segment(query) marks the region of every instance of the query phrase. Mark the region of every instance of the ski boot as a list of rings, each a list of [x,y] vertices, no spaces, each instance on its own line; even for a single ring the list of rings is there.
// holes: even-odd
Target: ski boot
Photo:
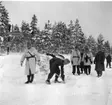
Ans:
[[[30,83],[32,83],[34,78],[34,74],[32,74],[31,77]]]
[[[24,83],[26,84],[30,83],[30,75],[27,75],[27,81]]]
[[[50,81],[51,80],[46,80],[46,84],[51,84]]]

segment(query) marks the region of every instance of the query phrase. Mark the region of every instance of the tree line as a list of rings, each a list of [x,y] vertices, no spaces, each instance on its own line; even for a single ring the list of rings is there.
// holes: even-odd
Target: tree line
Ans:
[[[37,16],[34,14],[32,17],[31,22],[29,22],[29,23],[24,20],[21,22],[21,26],[20,27],[16,24],[8,24],[10,23],[9,14],[5,7],[5,6],[2,5],[2,2],[0,2],[0,37],[4,39],[0,39],[1,48],[6,49],[7,46],[10,46],[10,50],[12,51],[21,52],[26,48],[26,45],[27,41],[31,40],[34,47],[36,47],[40,53],[49,52],[55,53],[58,52],[65,54],[67,54],[71,53],[71,52],[74,47],[74,45],[78,45],[79,49],[82,50],[86,48],[84,47],[88,47],[92,51],[93,55],[97,52],[98,48],[98,45],[102,45],[103,48],[106,53],[112,53],[112,47],[107,39],[107,41],[106,42],[102,34],[99,34],[96,40],[93,36],[94,35],[90,35],[87,37],[84,33],[80,24],[79,19],[71,20],[70,20],[69,24],[67,24],[61,21],[53,23],[51,23],[49,19],[44,25],[44,29],[42,30],[39,29]]]

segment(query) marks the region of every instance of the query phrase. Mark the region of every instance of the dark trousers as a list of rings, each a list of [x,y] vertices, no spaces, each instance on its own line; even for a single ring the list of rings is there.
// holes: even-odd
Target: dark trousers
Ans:
[[[81,67],[81,73],[85,72],[84,71],[84,67]]]
[[[86,65],[85,64],[84,69],[85,74],[89,75],[91,72],[91,65]]]
[[[108,65],[111,69],[111,62],[107,62],[106,67],[107,69]]]
[[[57,80],[60,74],[60,70],[59,67],[55,69],[50,69],[50,72],[48,76],[48,80],[49,80],[54,76],[52,75],[57,74],[55,76],[55,80]]]
[[[54,57],[49,61],[50,71],[50,72],[48,76],[48,80],[50,80],[53,76],[55,73],[55,81],[57,81],[60,74],[60,70],[59,67],[58,67],[54,69],[51,68],[53,63],[54,63],[55,59],[55,57]],[[64,71],[64,70],[61,70],[61,77],[64,82],[64,76],[65,78]]]
[[[33,82],[34,76],[34,74],[32,74],[30,68],[29,71],[29,75],[27,75],[28,82]]]
[[[73,65],[73,67],[72,65],[73,69],[72,73],[75,74],[76,72],[76,67],[77,69],[77,74],[80,75],[79,65]]]
[[[81,73],[85,72],[84,71],[84,64],[83,60],[80,64]]]

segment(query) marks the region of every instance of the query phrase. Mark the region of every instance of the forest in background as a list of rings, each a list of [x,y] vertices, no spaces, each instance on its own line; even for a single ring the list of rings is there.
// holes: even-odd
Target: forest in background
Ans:
[[[77,18],[74,20],[70,20],[69,24],[67,24],[62,21],[51,23],[49,19],[47,22],[46,22],[43,30],[40,30],[38,24],[38,17],[34,14],[31,19],[31,22],[27,23],[24,19],[21,23],[21,27],[16,24],[11,24],[8,10],[3,5],[1,1],[0,4],[0,40],[1,52],[5,52],[8,45],[10,47],[10,51],[15,52],[22,52],[24,51],[26,47],[26,43],[30,40],[32,41],[32,45],[41,53],[49,52],[56,53],[58,52],[64,54],[70,54],[76,44],[78,46],[80,51],[86,48],[87,46],[92,52],[94,56],[98,49],[98,45],[101,45],[104,49],[105,53],[112,53],[112,46],[111,46],[109,41],[104,39],[103,35],[100,32],[96,39],[92,36],[94,35],[90,35],[87,37],[84,33],[80,24],[79,18],[78,20]]]

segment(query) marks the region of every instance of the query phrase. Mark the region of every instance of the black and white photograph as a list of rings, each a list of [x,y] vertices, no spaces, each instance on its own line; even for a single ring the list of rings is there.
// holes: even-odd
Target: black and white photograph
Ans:
[[[20,1],[12,0],[8,1],[2,0],[4,1],[0,1],[0,105],[112,105],[112,1],[75,1],[57,0],[59,1],[35,0],[37,1],[28,0]]]

